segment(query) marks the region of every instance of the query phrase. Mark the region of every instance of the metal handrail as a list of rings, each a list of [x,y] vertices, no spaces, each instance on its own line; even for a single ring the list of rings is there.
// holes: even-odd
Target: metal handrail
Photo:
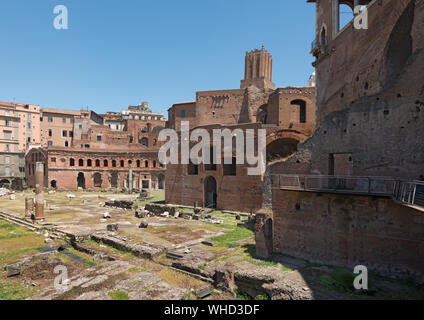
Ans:
[[[403,181],[390,177],[343,176],[319,175],[273,174],[271,176],[279,178],[271,180],[273,187],[284,190],[318,192],[370,195],[385,196],[391,197],[395,200],[407,205],[418,206],[424,208],[424,182],[420,181]]]

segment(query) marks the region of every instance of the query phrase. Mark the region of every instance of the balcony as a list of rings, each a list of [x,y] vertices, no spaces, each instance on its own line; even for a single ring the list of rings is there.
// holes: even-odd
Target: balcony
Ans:
[[[303,175],[273,175],[273,187],[283,190],[289,190],[315,192],[350,194],[366,195],[381,196],[388,196],[393,197],[397,191],[398,181],[392,178],[378,177],[366,177],[344,176]]]

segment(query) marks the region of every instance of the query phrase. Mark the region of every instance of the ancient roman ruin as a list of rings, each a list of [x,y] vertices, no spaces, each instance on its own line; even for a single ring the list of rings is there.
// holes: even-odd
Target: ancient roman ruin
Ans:
[[[11,102],[0,102],[0,214],[0,292],[9,285],[17,286],[11,299],[101,300],[266,299],[279,300],[424,298],[424,150],[421,138],[424,134],[424,31],[424,0],[306,0],[316,7],[316,29],[311,51],[315,71],[309,80],[309,86],[279,86],[273,83],[273,59],[285,59],[272,56],[264,46],[245,53],[243,78],[238,89],[198,91],[191,101],[176,102],[168,109],[168,120],[160,113],[152,112],[147,101],[124,110],[98,114],[91,110],[72,111]],[[227,130],[232,134],[231,157],[218,147],[217,141],[209,141],[205,146],[221,163],[182,163],[180,152],[177,163],[162,164],[158,155],[165,142],[160,137],[166,129],[173,129],[180,140],[201,128],[211,134],[215,129]],[[252,165],[236,162],[237,136],[250,130],[266,132],[265,173],[257,175],[247,174]],[[355,288],[354,281],[358,265],[369,270],[370,288]],[[345,25],[341,24],[340,5],[352,11],[353,19]]]

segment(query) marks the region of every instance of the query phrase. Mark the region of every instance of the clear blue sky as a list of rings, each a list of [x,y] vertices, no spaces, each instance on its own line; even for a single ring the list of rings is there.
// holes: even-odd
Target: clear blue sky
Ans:
[[[313,58],[309,53],[315,30],[315,4],[307,4],[305,0],[168,0],[164,1],[152,0],[0,0],[0,100],[37,104],[50,108],[80,109],[87,106],[97,112],[118,111],[142,101],[149,101],[153,111],[162,112],[167,116],[166,110],[176,102],[195,100],[195,91],[238,88],[244,73],[244,56],[246,51],[264,46],[271,52],[274,62],[273,79],[277,86],[307,85],[307,79],[313,71],[312,63]],[[69,30],[56,30],[53,26],[53,7],[64,4],[69,11]]]

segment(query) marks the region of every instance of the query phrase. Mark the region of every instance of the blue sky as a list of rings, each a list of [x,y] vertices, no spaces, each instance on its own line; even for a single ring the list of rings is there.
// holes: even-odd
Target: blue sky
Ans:
[[[195,91],[239,88],[244,71],[244,56],[246,51],[265,46],[274,57],[273,79],[277,86],[306,85],[309,76],[313,71],[313,58],[309,53],[314,36],[315,20],[315,4],[307,4],[305,0],[266,0],[262,1],[242,0],[149,0],[1,0],[0,5],[0,100],[39,104],[43,107],[54,108],[79,109],[88,107],[96,112],[119,111],[142,101],[149,101],[153,111],[165,113],[173,103],[195,99]],[[56,30],[53,26],[55,5],[66,5],[69,11],[69,30]]]

